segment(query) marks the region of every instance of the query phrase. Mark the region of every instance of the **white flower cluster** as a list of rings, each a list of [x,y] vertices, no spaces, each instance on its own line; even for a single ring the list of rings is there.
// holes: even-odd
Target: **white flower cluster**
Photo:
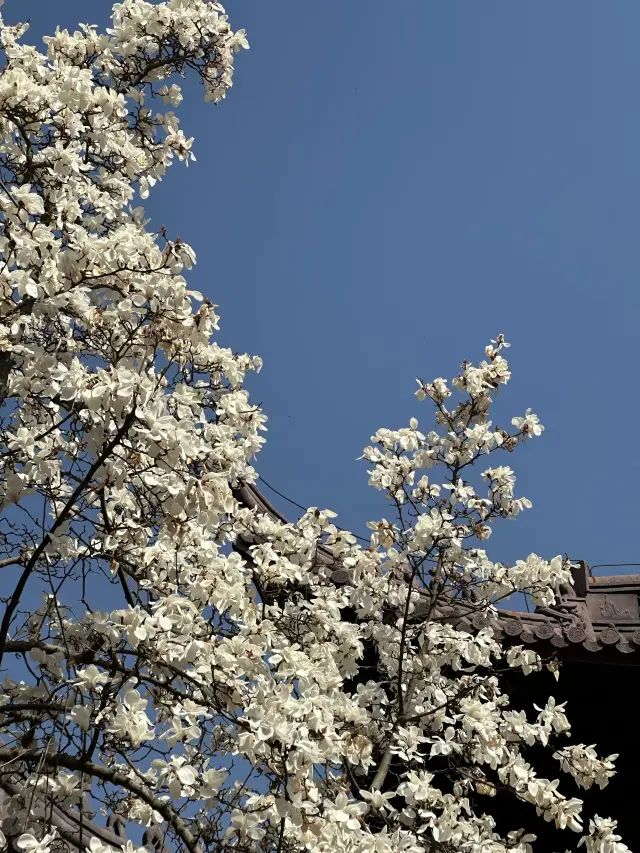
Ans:
[[[513,470],[495,464],[474,480],[475,463],[542,433],[532,412],[513,420],[511,433],[493,426],[488,414],[496,392],[510,378],[502,336],[492,343],[478,367],[465,362],[454,381],[419,382],[418,396],[435,404],[435,428],[423,434],[414,418],[406,429],[378,431],[365,451],[372,486],[387,493],[398,520],[375,520],[367,549],[333,523],[334,513],[311,508],[293,525],[238,504],[238,489],[256,477],[250,463],[263,442],[264,417],[242,387],[244,375],[262,362],[218,346],[215,306],[187,287],[185,275],[196,259],[188,244],[151,231],[136,197],[145,198],[174,160],[190,161],[192,145],[176,119],[182,75],[198,74],[208,99],[218,101],[230,89],[235,51],[247,45],[242,31],[233,32],[220,5],[203,0],[124,0],[114,6],[112,27],[104,34],[89,26],[49,37],[46,55],[20,41],[25,28],[0,25],[4,62],[0,82],[0,480],[2,568],[16,579],[0,624],[0,654],[5,671],[0,706],[0,774],[10,773],[13,792],[3,832],[24,853],[51,853],[55,809],[101,809],[143,826],[158,826],[180,851],[308,850],[312,853],[412,853],[447,850],[529,853],[533,836],[486,814],[486,804],[500,788],[560,828],[581,829],[581,802],[538,776],[526,756],[530,746],[555,747],[569,727],[563,708],[549,699],[535,719],[511,708],[499,675],[503,668],[540,669],[541,660],[522,648],[503,648],[488,628],[473,633],[455,626],[455,613],[493,615],[498,599],[519,591],[546,605],[571,575],[568,562],[532,556],[511,566],[492,562],[481,547],[497,520],[513,518],[532,504],[516,494]],[[557,750],[560,766],[585,787],[609,781],[613,757],[600,761],[590,746]],[[596,817],[584,838],[589,853],[622,852],[611,822]],[[45,593],[41,607],[28,609],[22,594],[38,587]],[[108,853],[109,847],[94,839],[89,853]],[[424,469],[440,469],[441,483],[430,480]]]
[[[618,754],[613,754],[604,759],[600,759],[595,751],[594,746],[588,746],[577,744],[557,751],[554,756],[559,762],[564,771],[573,775],[580,787],[589,788],[595,783],[602,789],[606,786],[615,773],[614,762],[618,758]]]

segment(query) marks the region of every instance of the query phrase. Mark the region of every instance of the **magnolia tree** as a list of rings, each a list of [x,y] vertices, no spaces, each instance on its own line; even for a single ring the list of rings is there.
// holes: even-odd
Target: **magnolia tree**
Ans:
[[[606,785],[614,766],[588,746],[568,746],[569,722],[553,699],[528,715],[512,708],[502,688],[503,672],[539,670],[545,663],[521,646],[502,647],[490,630],[462,631],[447,617],[458,607],[490,615],[501,597],[520,591],[546,606],[571,575],[567,561],[532,556],[511,566],[492,562],[480,547],[497,519],[511,519],[531,504],[515,495],[512,469],[486,457],[510,451],[543,430],[534,414],[514,418],[511,432],[492,426],[489,406],[510,375],[500,336],[477,367],[466,362],[453,382],[420,382],[416,397],[435,405],[434,429],[379,430],[366,450],[371,485],[389,495],[395,520],[374,522],[368,548],[334,525],[331,512],[311,509],[294,525],[282,522],[238,501],[242,488],[257,478],[250,464],[263,441],[264,417],[241,387],[246,371],[260,368],[260,359],[222,349],[213,338],[218,319],[211,303],[189,288],[184,273],[195,261],[190,246],[152,229],[136,199],[145,198],[173,160],[194,159],[175,115],[185,74],[200,76],[207,100],[219,101],[231,86],[234,52],[247,46],[243,31],[232,31],[221,7],[203,0],[125,1],[114,6],[112,26],[104,34],[89,26],[45,38],[45,54],[20,41],[26,27],[0,25],[4,62],[0,77],[0,398],[0,546],[4,610],[1,619],[0,780],[6,795],[1,844],[26,853],[50,853],[66,838],[54,815],[118,814],[139,844],[140,827],[156,827],[170,849],[200,853],[223,850],[370,853],[445,851],[530,851],[534,838],[526,826],[499,827],[488,813],[492,795],[504,791],[558,828],[558,850],[584,843],[588,853],[624,852],[610,819],[581,820],[581,800],[562,794],[562,786],[537,774],[528,753],[537,743],[551,752],[559,768],[583,786]],[[108,844],[93,836],[90,853],[108,853]]]

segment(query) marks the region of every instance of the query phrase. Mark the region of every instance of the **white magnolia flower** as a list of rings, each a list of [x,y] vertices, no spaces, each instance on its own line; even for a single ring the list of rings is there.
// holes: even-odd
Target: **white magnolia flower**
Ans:
[[[396,791],[393,791],[382,793],[376,790],[371,791],[361,790],[360,795],[369,803],[371,808],[375,810],[385,809],[383,810],[393,811],[393,808],[388,801],[392,799],[396,796]]]
[[[71,710],[69,717],[75,723],[84,731],[89,732],[91,725],[91,718],[92,708],[88,706],[75,705]]]
[[[90,840],[89,846],[86,849],[87,853],[115,853],[114,848],[94,836]]]
[[[243,387],[248,372],[261,369],[260,357],[236,353],[218,343],[218,307],[191,288],[195,251],[148,216],[142,205],[175,162],[192,163],[194,142],[179,127],[187,69],[203,83],[205,99],[218,103],[232,87],[235,56],[248,45],[243,29],[234,31],[220,3],[203,0],[124,0],[114,5],[110,28],[57,29],[41,50],[21,40],[26,28],[0,22],[0,150],[4,167],[0,198],[0,499],[4,516],[0,550],[8,575],[46,585],[45,603],[34,609],[10,592],[0,641],[2,672],[0,751],[13,780],[7,810],[23,832],[16,845],[24,853],[51,853],[51,805],[69,809],[86,796],[118,806],[126,822],[160,827],[170,848],[269,847],[318,853],[422,853],[433,848],[529,853],[529,833],[502,838],[476,800],[495,791],[493,777],[559,829],[580,830],[582,805],[523,759],[521,744],[551,748],[563,769],[585,787],[608,783],[615,757],[600,758],[593,747],[549,744],[571,730],[563,705],[543,700],[536,716],[511,709],[502,679],[509,666],[534,675],[542,663],[531,650],[505,645],[494,630],[498,602],[516,591],[547,607],[573,575],[567,560],[530,555],[507,566],[478,548],[500,519],[514,519],[532,503],[516,493],[514,472],[503,457],[544,429],[530,409],[504,431],[490,417],[496,394],[511,378],[504,335],[492,340],[478,365],[465,361],[455,379],[418,380],[417,397],[433,407],[431,428],[413,418],[398,429],[380,428],[364,451],[371,486],[387,496],[393,517],[369,521],[371,540],[364,543],[337,525],[334,512],[311,507],[293,524],[248,503],[267,419]],[[588,853],[624,853],[613,822],[596,817],[584,839]],[[451,785],[442,790],[432,771],[444,765]],[[108,846],[92,838],[88,853],[113,853]],[[215,194],[210,206],[220,220],[226,210]],[[476,464],[494,454],[483,475]],[[129,840],[124,853],[141,851]],[[284,25],[273,38],[289,38]]]
[[[77,676],[76,683],[85,689],[95,689],[100,686],[107,683],[109,679],[107,674],[99,670],[94,664],[91,664],[84,669],[78,669],[76,672]]]
[[[540,424],[538,416],[532,413],[531,409],[527,409],[524,417],[515,417],[512,419],[512,423],[522,434],[523,439],[524,439],[534,436],[540,436],[544,430],[544,426]]]
[[[25,853],[50,853],[52,843],[56,837],[55,832],[45,835],[39,839],[35,837],[32,833],[27,832],[20,835],[16,842],[17,847]]]

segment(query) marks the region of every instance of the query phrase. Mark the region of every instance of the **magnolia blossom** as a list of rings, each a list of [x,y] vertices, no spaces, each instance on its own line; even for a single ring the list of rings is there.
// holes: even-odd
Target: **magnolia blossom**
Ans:
[[[614,763],[618,756],[614,754],[604,759],[599,758],[593,746],[585,746],[581,744],[562,748],[555,753],[553,757],[557,759],[564,771],[570,773],[581,787],[588,788],[595,783],[602,789],[607,785],[609,780],[615,773]]]
[[[16,846],[25,853],[50,853],[51,845],[55,838],[55,833],[46,834],[39,839],[31,833],[26,832],[20,835],[16,842]]]
[[[559,830],[582,832],[588,853],[623,853],[613,821],[595,817],[584,830],[581,801],[567,785],[605,785],[614,773],[613,755],[601,760],[593,746],[568,745],[570,709],[544,697],[537,708],[514,709],[503,687],[504,671],[537,672],[544,664],[534,652],[498,641],[491,628],[462,629],[454,614],[494,618],[499,602],[516,591],[547,607],[572,576],[569,561],[532,554],[510,566],[492,559],[483,547],[496,523],[530,509],[504,456],[544,430],[531,410],[512,420],[512,432],[496,427],[489,416],[496,394],[511,378],[503,335],[489,343],[478,365],[465,361],[454,379],[418,380],[417,398],[433,411],[396,429],[379,429],[364,452],[371,486],[385,493],[394,516],[370,521],[371,539],[363,544],[336,524],[334,512],[313,507],[291,524],[240,500],[258,476],[253,465],[267,420],[243,387],[246,373],[261,369],[261,359],[219,345],[216,306],[188,286],[194,249],[148,220],[142,203],[175,162],[192,163],[194,141],[183,134],[178,119],[186,76],[200,78],[206,100],[220,102],[232,87],[234,54],[247,47],[245,33],[233,30],[220,4],[201,0],[121,0],[105,33],[88,25],[49,36],[42,51],[21,41],[27,26],[0,24],[3,65],[0,83],[0,493],[6,608],[0,620],[0,778],[10,783],[4,835],[24,853],[50,853],[60,813],[119,815],[131,829],[153,826],[177,851],[268,850],[325,853],[429,853],[440,850],[530,853],[535,833],[486,813],[498,788]],[[552,750],[564,781],[541,778],[527,753],[535,746]],[[89,853],[112,853],[108,845],[93,837]]]
[[[621,837],[614,832],[617,825],[616,821],[595,816],[593,820],[589,822],[589,830],[587,835],[580,839],[579,845],[585,845],[587,853],[630,853],[629,849],[625,844],[621,842]]]

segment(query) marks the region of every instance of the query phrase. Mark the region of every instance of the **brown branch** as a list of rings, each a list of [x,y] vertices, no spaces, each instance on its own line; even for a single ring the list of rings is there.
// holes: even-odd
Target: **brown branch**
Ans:
[[[8,748],[0,747],[0,761],[12,762],[16,760],[27,760],[36,761],[44,767],[55,769],[62,767],[71,770],[77,770],[114,785],[120,786],[130,791],[162,815],[191,853],[202,853],[200,846],[184,821],[166,802],[157,797],[143,784],[117,768],[110,768],[60,752],[54,755],[36,749],[22,750],[18,748]]]
[[[6,607],[0,628],[0,666],[1,666],[12,617],[19,604],[23,592],[30,576],[34,570],[38,561],[50,543],[57,529],[61,527],[70,515],[76,501],[96,473],[130,428],[135,418],[135,404],[116,434],[94,461],[81,481],[72,494],[69,500],[54,523],[28,561],[11,598]]]

